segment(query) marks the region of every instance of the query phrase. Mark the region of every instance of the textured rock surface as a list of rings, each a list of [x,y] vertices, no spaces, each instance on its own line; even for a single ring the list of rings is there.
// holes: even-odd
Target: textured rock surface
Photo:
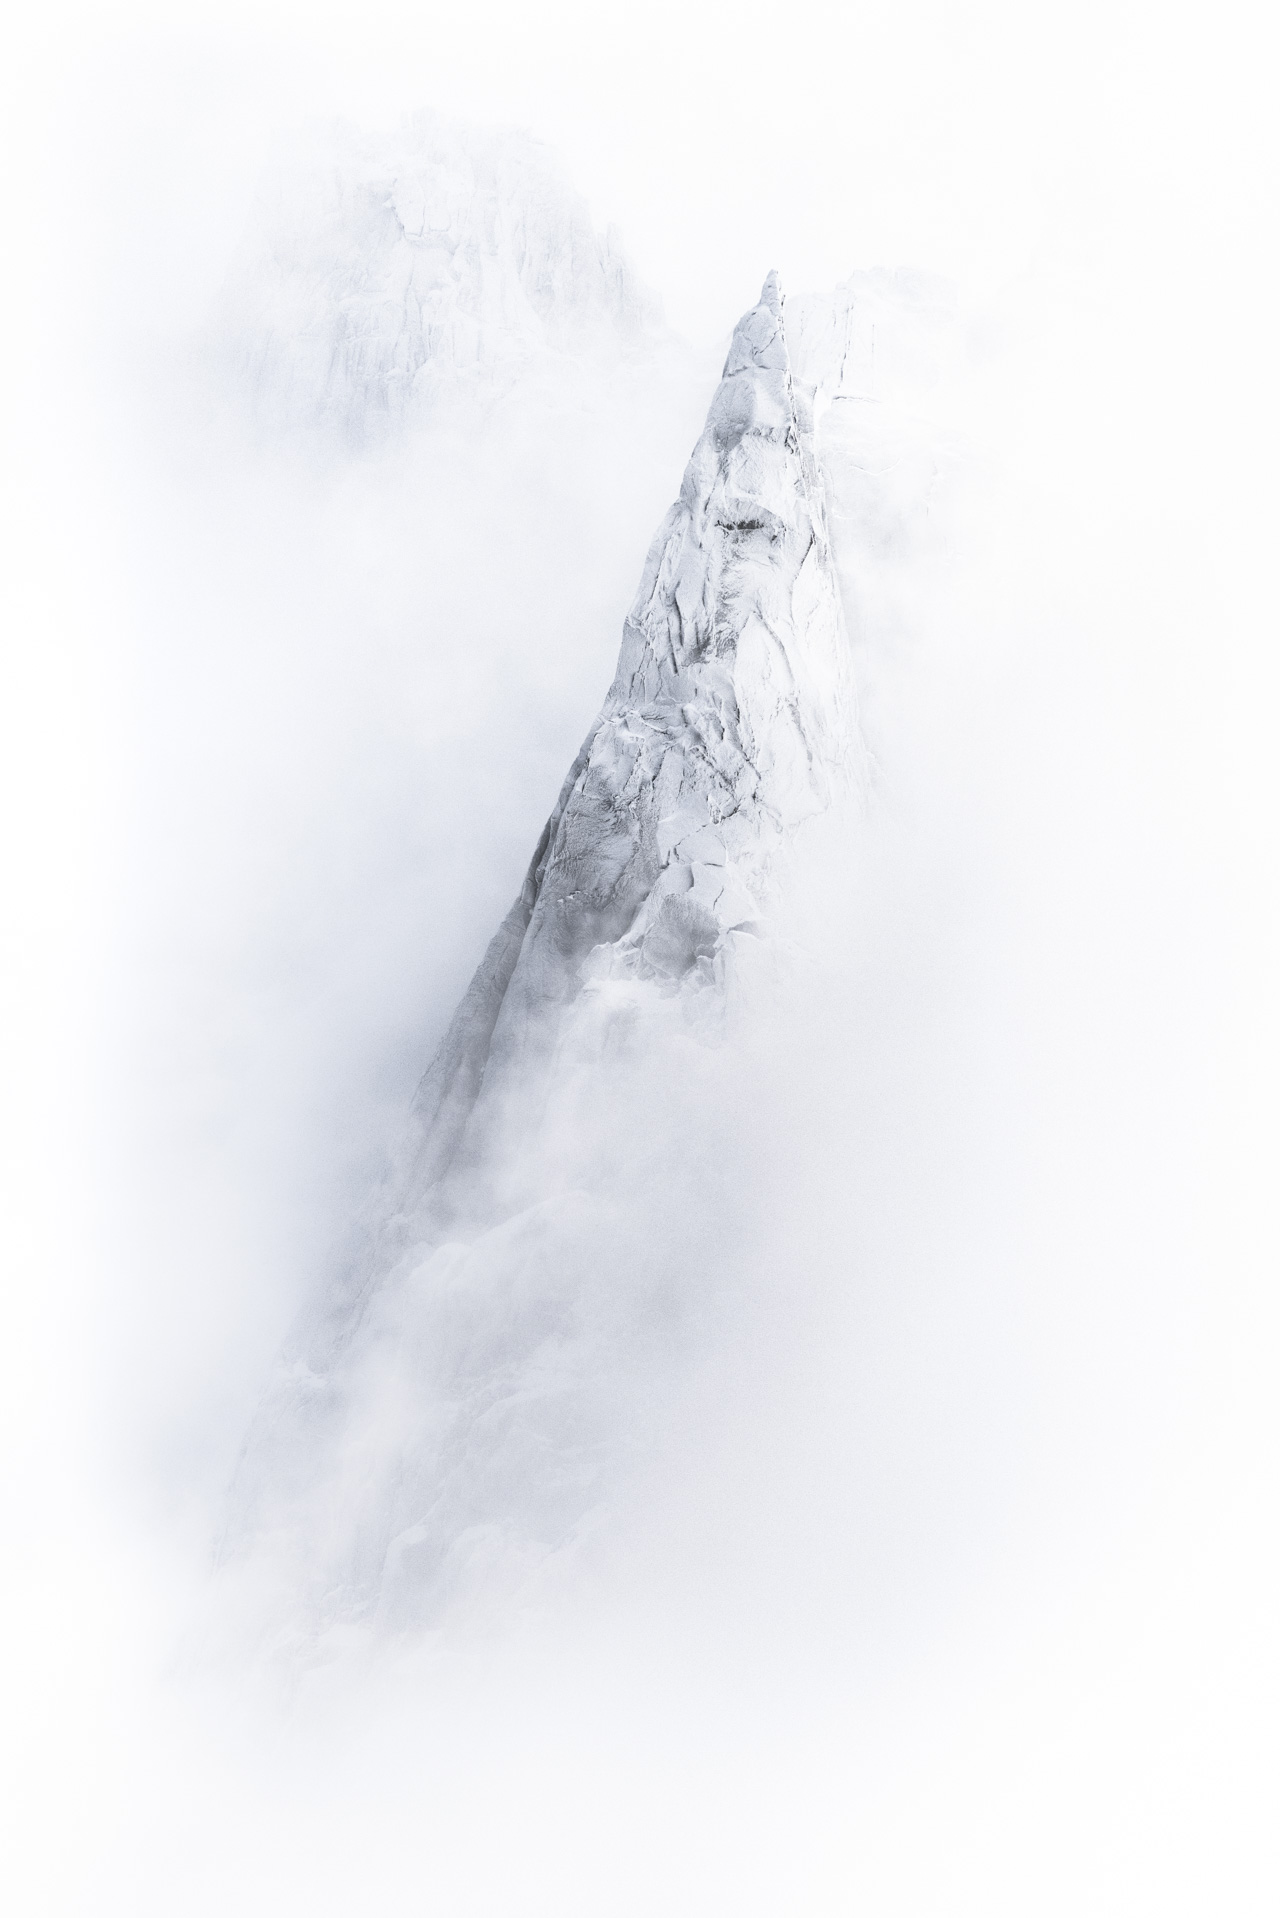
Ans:
[[[476,1105],[492,1099],[504,1077],[554,1042],[557,1009],[585,994],[606,1009],[626,1006],[633,981],[686,990],[722,985],[735,942],[766,930],[772,862],[790,831],[829,803],[836,783],[850,773],[854,733],[851,678],[812,437],[812,398],[790,374],[777,278],[771,275],[760,301],[736,330],[721,382],[676,502],[655,537],[624,633],[617,673],[601,713],[571,769],[521,891],[478,973],[418,1097],[431,1173],[442,1171],[461,1144]]]
[[[616,676],[543,833],[521,892],[491,944],[418,1093],[415,1136],[398,1187],[373,1218],[365,1251],[304,1328],[269,1390],[241,1468],[226,1555],[244,1556],[258,1539],[302,1586],[313,1619],[373,1618],[400,1625],[434,1617],[460,1583],[516,1575],[571,1539],[601,1495],[637,1403],[661,1397],[642,1356],[664,1290],[699,1287],[703,1254],[688,1241],[662,1261],[652,1191],[635,1211],[633,1152],[601,1150],[660,1050],[693,1083],[702,1036],[716,1028],[740,960],[770,943],[795,834],[854,782],[857,758],[851,671],[813,438],[814,388],[792,374],[781,293],[774,275],[739,326],[679,496],[656,534],[624,632]],[[658,1190],[685,1175],[675,1163],[660,1170]]]

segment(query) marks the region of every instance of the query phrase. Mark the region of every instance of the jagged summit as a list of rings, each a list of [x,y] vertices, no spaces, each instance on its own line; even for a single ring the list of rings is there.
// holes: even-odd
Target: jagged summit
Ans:
[[[853,752],[852,688],[812,437],[811,410],[791,379],[778,275],[770,272],[759,300],[736,327],[722,378],[675,504],[656,533],[624,631],[617,673],[539,842],[520,895],[493,941],[418,1095],[417,1110],[427,1133],[422,1172],[437,1177],[456,1151],[478,1102],[553,1040],[557,1012],[580,997],[625,1003],[627,982],[654,982],[670,990],[721,984],[736,941],[760,935],[768,915],[770,866],[787,832],[826,805]]]
[[[738,327],[678,497],[657,531],[624,629],[616,674],[542,834],[520,893],[486,953],[417,1094],[413,1148],[359,1259],[303,1328],[279,1368],[245,1452],[228,1545],[232,1555],[260,1537],[289,1538],[330,1616],[430,1612],[469,1539],[518,1563],[555,1549],[593,1504],[612,1444],[602,1345],[569,1337],[589,1295],[606,1315],[622,1308],[599,1298],[601,1274],[587,1270],[573,1293],[582,1206],[601,1202],[586,1135],[561,1123],[548,1172],[546,1114],[567,1081],[586,1087],[580,1110],[605,1103],[630,1048],[649,1043],[654,1008],[698,1029],[726,997],[740,952],[768,941],[779,911],[787,852],[798,830],[850,782],[856,754],[852,680],[813,438],[813,392],[792,376],[781,287],[774,272]]]

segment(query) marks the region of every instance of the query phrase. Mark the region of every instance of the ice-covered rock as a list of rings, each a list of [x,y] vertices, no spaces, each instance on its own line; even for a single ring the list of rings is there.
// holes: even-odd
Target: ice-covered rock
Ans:
[[[854,736],[852,683],[812,436],[812,395],[792,378],[776,275],[769,276],[759,303],[738,325],[706,425],[686,471],[680,496],[657,532],[624,632],[616,679],[567,779],[517,900],[494,940],[419,1094],[425,1165],[435,1177],[463,1145],[505,1082],[554,1044],[562,1007],[594,1000],[604,1021],[638,982],[684,991],[721,986],[736,942],[761,936],[769,916],[772,865],[791,831],[829,803],[836,784],[851,772]]]
[[[436,1616],[460,1581],[510,1576],[563,1546],[601,1497],[633,1403],[656,1394],[641,1359],[658,1292],[700,1285],[698,1248],[686,1242],[661,1259],[652,1192],[636,1205],[635,1151],[627,1147],[628,1100],[653,1097],[653,1073],[691,1085],[743,964],[777,932],[790,851],[802,829],[856,782],[857,752],[852,677],[813,436],[814,388],[793,373],[782,294],[774,274],[738,328],[678,498],[657,531],[624,631],[616,675],[540,839],[521,892],[492,942],[417,1094],[414,1134],[396,1187],[378,1203],[363,1253],[305,1323],[273,1380],[241,1464],[225,1557],[244,1560],[263,1549],[305,1595],[312,1619],[371,1618],[405,1624]],[[659,1191],[686,1174],[691,1155],[682,1149],[652,1180]],[[644,1151],[660,1154],[663,1125],[648,1125]]]

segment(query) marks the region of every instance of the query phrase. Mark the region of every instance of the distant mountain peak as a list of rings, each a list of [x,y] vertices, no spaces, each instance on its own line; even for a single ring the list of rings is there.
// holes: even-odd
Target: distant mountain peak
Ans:
[[[311,146],[277,168],[262,186],[256,230],[247,238],[228,286],[222,316],[225,343],[250,387],[258,414],[273,424],[332,427],[359,441],[431,409],[455,391],[501,391],[528,364],[565,354],[608,361],[660,336],[656,302],[640,284],[612,229],[601,233],[551,150],[519,131],[477,128],[423,111],[382,136],[341,123],[313,130]]]

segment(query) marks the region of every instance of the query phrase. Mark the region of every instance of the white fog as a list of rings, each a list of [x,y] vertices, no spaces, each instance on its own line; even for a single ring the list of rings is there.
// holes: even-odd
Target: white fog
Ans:
[[[1260,1913],[1274,1909],[1276,1498],[1273,346],[1266,182],[1275,157],[1254,20],[1133,8],[1035,20],[1010,8],[736,7],[234,10],[121,4],[29,20],[7,134],[11,434],[4,697],[6,1053],[6,1907],[26,1913],[440,1913],[440,1917]],[[517,940],[471,1021],[449,1026],[493,935]]]

